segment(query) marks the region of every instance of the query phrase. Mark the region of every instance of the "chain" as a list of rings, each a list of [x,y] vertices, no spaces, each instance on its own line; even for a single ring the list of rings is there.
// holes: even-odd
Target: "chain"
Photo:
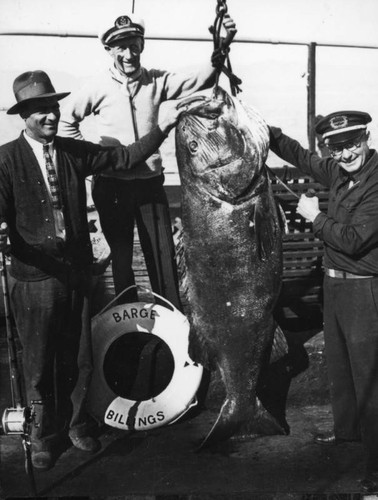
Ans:
[[[217,2],[216,13],[218,14],[223,11],[223,14],[226,14],[228,10],[227,3],[226,5],[226,0],[217,0]]]
[[[228,11],[226,0],[217,0],[216,13],[216,17],[213,25],[209,28],[210,32],[213,36],[214,51],[219,51],[223,60],[221,65],[216,68],[216,76],[214,92],[216,96],[219,83],[220,72],[224,72],[230,81],[231,91],[234,96],[242,90],[238,86],[243,82],[235,75],[233,74],[229,57],[229,47],[234,37],[235,33],[233,32],[228,32],[226,37],[221,37],[221,31],[224,18]],[[224,64],[227,63],[227,66]]]

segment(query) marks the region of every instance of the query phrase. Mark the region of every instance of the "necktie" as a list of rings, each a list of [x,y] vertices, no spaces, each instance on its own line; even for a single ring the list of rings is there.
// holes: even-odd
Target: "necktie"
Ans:
[[[43,152],[47,173],[47,177],[50,189],[52,200],[53,207],[56,209],[62,209],[61,202],[61,198],[58,179],[56,171],[50,154],[48,145],[43,145]]]

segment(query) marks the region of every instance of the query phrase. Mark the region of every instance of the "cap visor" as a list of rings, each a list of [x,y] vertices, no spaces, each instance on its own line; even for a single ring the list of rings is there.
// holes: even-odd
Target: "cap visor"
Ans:
[[[105,45],[109,45],[123,39],[134,37],[143,37],[143,34],[133,29],[134,30],[125,30],[119,33],[114,34],[107,39],[104,43]]]
[[[366,129],[362,128],[359,129],[338,134],[337,134],[330,136],[325,139],[328,146],[329,145],[335,146],[338,145],[342,145],[351,141],[351,140],[359,138]]]

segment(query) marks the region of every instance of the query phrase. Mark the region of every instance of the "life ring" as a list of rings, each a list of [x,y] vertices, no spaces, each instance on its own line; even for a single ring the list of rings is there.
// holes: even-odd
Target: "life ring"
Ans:
[[[92,330],[93,360],[94,368],[88,396],[87,408],[89,412],[97,421],[101,421],[110,426],[125,430],[146,430],[173,423],[197,403],[195,396],[200,384],[203,368],[200,364],[193,362],[188,353],[189,335],[189,323],[186,317],[176,309],[171,310],[154,303],[139,302],[119,305],[99,314],[92,319]],[[152,351],[160,342],[160,351],[164,353],[163,358],[170,360],[167,364],[171,366],[172,373],[165,387],[155,387],[155,393],[147,393],[147,398],[133,398],[129,396],[130,390],[126,377],[120,371],[129,365],[133,350],[137,346],[140,355],[140,339],[144,341],[147,336],[146,345],[154,339]]]

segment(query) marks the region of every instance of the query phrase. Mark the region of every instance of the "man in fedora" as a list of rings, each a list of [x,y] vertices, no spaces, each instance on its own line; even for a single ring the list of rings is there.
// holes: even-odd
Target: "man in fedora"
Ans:
[[[111,67],[95,76],[66,102],[63,110],[60,131],[65,136],[82,139],[80,124],[89,114],[94,116],[101,145],[126,144],[151,130],[157,122],[160,103],[185,97],[196,91],[209,88],[215,83],[215,70],[211,61],[216,65],[217,57],[216,50],[204,66],[191,74],[183,74],[157,69],[147,69],[140,64],[145,42],[145,22],[137,16],[120,12],[119,16],[111,16],[104,20],[98,35],[103,46],[111,58]],[[116,295],[135,284],[132,266],[134,225],[137,225],[140,241],[153,291],[169,300],[177,309],[181,308],[174,248],[168,202],[164,187],[163,167],[160,152],[156,151],[131,172],[119,172],[115,175],[106,173],[96,176],[93,191],[93,199],[98,210],[103,231],[111,250],[113,275]],[[119,299],[123,302],[134,302],[138,300],[136,288],[132,288]],[[223,21],[224,28],[230,32],[235,32],[235,22],[226,14]]]
[[[316,128],[329,152],[327,157],[320,158],[317,154],[301,147],[299,143],[283,134],[280,129],[271,127],[271,148],[273,152],[319,182],[329,188],[328,212],[324,213],[319,208],[319,198],[302,195],[296,212],[312,222],[314,234],[324,242],[324,263],[325,269],[324,292],[324,326],[325,348],[334,420],[334,427],[330,432],[314,437],[317,444],[332,445],[361,440],[367,451],[367,473],[360,486],[367,492],[378,492],[378,153],[369,147],[369,132],[366,126],[372,121],[369,113],[358,111],[340,111],[327,115],[318,121]]]
[[[57,132],[60,116],[59,101],[67,96],[67,92],[57,93],[45,71],[27,71],[15,79],[13,88],[17,103],[8,110],[8,114],[20,114],[25,123],[25,129],[17,139],[0,147],[0,251],[6,251],[9,236],[11,261],[10,271],[13,281],[10,294],[13,314],[23,349],[23,364],[27,401],[33,410],[31,438],[32,444],[32,462],[35,468],[45,470],[53,466],[56,438],[67,433],[74,446],[82,451],[95,452],[101,447],[99,441],[88,434],[88,421],[85,409],[85,401],[92,368],[89,303],[91,287],[91,267],[93,258],[87,219],[85,177],[106,169],[114,171],[132,169],[158,148],[178,119],[179,111],[174,110],[148,134],[132,145],[105,148],[93,143],[58,137]]]

